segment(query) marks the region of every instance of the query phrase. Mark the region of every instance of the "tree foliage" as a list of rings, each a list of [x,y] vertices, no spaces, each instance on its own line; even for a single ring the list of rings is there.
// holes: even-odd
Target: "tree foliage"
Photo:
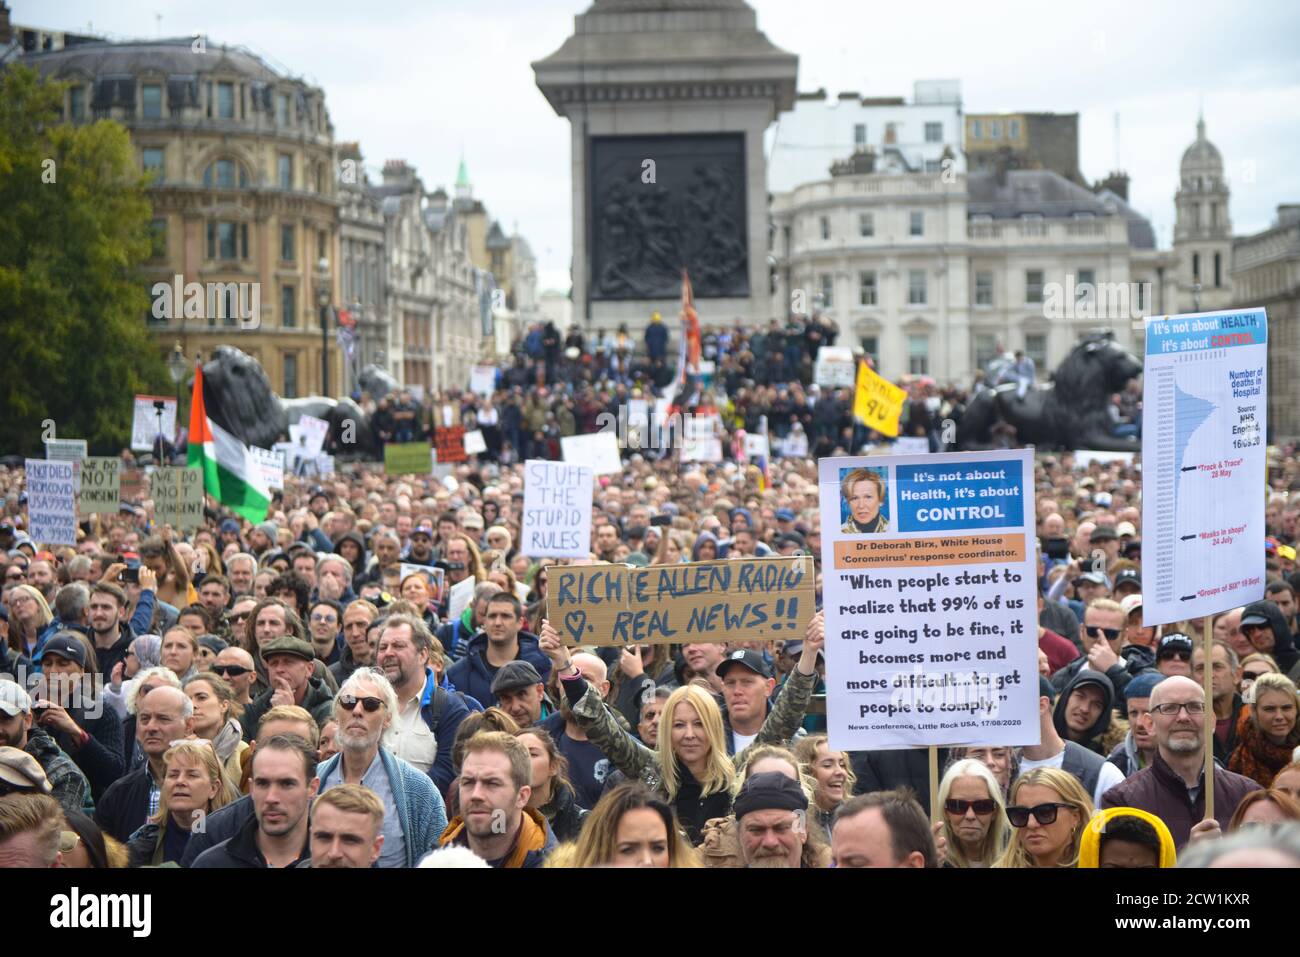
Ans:
[[[149,309],[148,287],[138,267],[150,253],[151,207],[126,129],[112,120],[77,126],[61,122],[62,84],[41,80],[33,70],[19,66],[0,71],[0,411],[0,454],[41,454],[45,420],[52,420],[59,438],[87,438],[94,453],[114,454],[129,442],[134,393],[172,389],[162,359],[144,321]]]

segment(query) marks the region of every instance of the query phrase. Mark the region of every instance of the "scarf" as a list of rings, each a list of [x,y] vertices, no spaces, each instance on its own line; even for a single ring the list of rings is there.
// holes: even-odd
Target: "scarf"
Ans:
[[[229,718],[221,730],[211,743],[221,763],[224,767],[243,739],[241,725],[235,719]]]
[[[1251,706],[1242,707],[1238,722],[1238,745],[1230,757],[1227,770],[1249,777],[1267,789],[1277,772],[1291,762],[1293,750],[1300,742],[1300,727],[1294,728],[1284,744],[1276,745],[1260,730],[1253,719]]]
[[[860,533],[874,533],[888,531],[888,521],[882,514],[878,513],[876,517],[871,522],[864,524],[858,522],[854,519],[850,519],[855,530]]]

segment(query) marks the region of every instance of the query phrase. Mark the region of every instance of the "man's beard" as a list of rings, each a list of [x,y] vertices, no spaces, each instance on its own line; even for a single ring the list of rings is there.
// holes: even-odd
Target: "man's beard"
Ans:
[[[382,736],[382,730],[371,733],[358,731],[350,732],[341,725],[336,736],[336,742],[340,749],[354,751],[365,751],[377,745]]]
[[[11,738],[8,732],[0,729],[0,746],[4,746],[13,747],[22,750],[26,744],[26,730],[20,727],[15,738]]]
[[[1168,749],[1172,752],[1180,754],[1192,753],[1200,750],[1202,745],[1199,737],[1195,739],[1180,738],[1176,739],[1171,738],[1167,745]]]
[[[755,857],[748,862],[747,867],[751,869],[793,869],[786,854],[782,853],[759,856]]]

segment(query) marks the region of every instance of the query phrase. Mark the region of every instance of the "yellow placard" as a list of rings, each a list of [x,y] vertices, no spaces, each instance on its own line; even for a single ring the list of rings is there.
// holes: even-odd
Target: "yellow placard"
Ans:
[[[886,436],[897,437],[899,433],[899,421],[903,404],[907,397],[905,390],[887,381],[872,370],[865,360],[860,360],[856,382],[853,412],[855,418],[867,427]]]

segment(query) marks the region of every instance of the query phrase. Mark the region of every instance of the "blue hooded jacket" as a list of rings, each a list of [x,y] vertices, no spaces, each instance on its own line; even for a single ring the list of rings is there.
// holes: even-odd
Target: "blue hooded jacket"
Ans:
[[[449,668],[446,674],[447,681],[456,689],[476,699],[486,707],[497,704],[497,699],[491,690],[492,677],[487,668],[484,658],[488,643],[487,634],[479,631],[469,643],[464,657]],[[527,661],[534,666],[545,682],[550,674],[551,662],[541,651],[538,636],[522,630],[517,635],[518,647],[517,660]]]

